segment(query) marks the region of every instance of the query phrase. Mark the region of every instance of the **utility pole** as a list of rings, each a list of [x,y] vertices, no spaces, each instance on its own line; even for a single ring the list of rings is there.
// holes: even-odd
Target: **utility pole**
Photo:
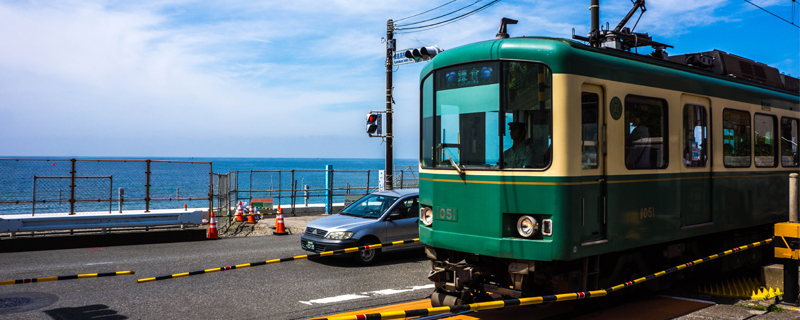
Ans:
[[[393,190],[393,127],[392,114],[393,100],[392,93],[393,89],[392,85],[393,71],[393,56],[396,48],[394,38],[393,40],[394,23],[392,19],[387,20],[386,63],[386,126],[385,139],[386,143],[385,152],[385,190]]]

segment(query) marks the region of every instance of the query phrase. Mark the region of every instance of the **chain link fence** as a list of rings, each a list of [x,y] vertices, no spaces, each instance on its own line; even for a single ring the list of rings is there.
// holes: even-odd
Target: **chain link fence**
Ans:
[[[235,213],[239,201],[251,203],[255,199],[271,198],[274,204],[287,209],[289,214],[295,215],[295,208],[344,202],[347,195],[362,196],[378,190],[380,181],[378,170],[266,170],[232,171],[227,174],[215,174],[213,183],[214,187],[213,206],[216,213],[222,216],[229,216]],[[395,189],[412,188],[418,188],[418,166],[395,166],[394,172],[393,185]]]
[[[124,210],[139,210],[170,209],[181,208],[184,204],[192,208],[211,208],[212,185],[214,181],[211,162],[196,162],[153,160],[99,160],[77,159],[0,159],[0,215],[15,214],[57,213],[118,212]]]

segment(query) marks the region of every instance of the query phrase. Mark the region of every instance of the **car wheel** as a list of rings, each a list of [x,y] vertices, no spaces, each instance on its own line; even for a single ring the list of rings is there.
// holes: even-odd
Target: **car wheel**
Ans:
[[[363,250],[355,253],[353,258],[356,263],[360,265],[370,265],[374,263],[377,259],[380,249],[373,249],[369,250]],[[369,238],[360,240],[357,245],[359,247],[370,245],[373,245],[378,243],[377,241],[371,238]]]

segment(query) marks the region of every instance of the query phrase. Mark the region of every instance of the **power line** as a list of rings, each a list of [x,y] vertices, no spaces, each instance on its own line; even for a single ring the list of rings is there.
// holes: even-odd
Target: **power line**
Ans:
[[[420,24],[421,23],[435,20],[452,14],[467,8],[474,5],[479,2],[484,1],[482,0],[478,0],[468,5],[440,16],[425,20],[416,22],[398,25],[398,27],[404,27],[412,25]]]
[[[437,26],[441,26],[460,20],[485,9],[495,4],[502,0],[495,0],[481,7],[474,10],[453,18],[435,23],[423,26],[414,27],[406,28],[397,28],[398,31],[411,30],[418,29],[429,28]],[[425,31],[424,29],[419,31]]]
[[[411,39],[421,43],[425,45],[432,46],[434,46],[433,45],[422,41],[407,35],[406,33],[396,33],[398,34]]]
[[[790,24],[798,28],[800,28],[800,26],[797,25],[765,9],[753,3],[748,0],[743,0],[746,2],[768,13]],[[792,5],[793,7],[794,5],[794,0]]]
[[[407,17],[400,19],[395,20],[395,22],[398,22],[404,20],[421,15],[427,13],[445,6],[451,3],[458,1],[459,0],[453,0],[444,4],[429,10],[425,11],[421,13],[417,14]]]
[[[449,24],[453,23],[466,18],[469,16],[467,15],[463,16],[458,18],[458,19],[445,23],[425,28],[425,29],[414,30],[414,31],[397,32],[397,34],[404,35],[412,33],[415,33],[427,31],[445,26]],[[475,12],[476,13],[482,11],[482,9]]]

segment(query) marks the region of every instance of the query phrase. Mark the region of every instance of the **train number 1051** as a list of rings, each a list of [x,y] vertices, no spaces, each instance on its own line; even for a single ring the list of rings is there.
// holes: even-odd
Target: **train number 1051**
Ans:
[[[655,212],[654,207],[646,207],[640,209],[640,216],[639,214],[640,219],[653,218],[654,218],[655,214]]]
[[[435,211],[435,213],[434,218],[438,220],[451,221],[457,221],[457,209],[455,208],[449,208],[437,207]]]

